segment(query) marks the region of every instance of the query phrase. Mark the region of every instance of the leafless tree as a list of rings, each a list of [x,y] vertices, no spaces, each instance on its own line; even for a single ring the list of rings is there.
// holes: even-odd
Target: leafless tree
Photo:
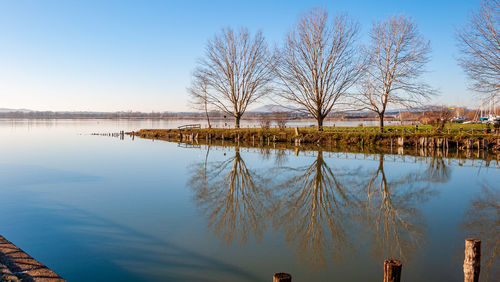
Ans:
[[[432,126],[436,132],[438,132],[442,131],[447,123],[453,118],[454,112],[449,108],[445,106],[434,106],[427,110],[426,109],[425,116],[421,118],[420,117],[420,122],[424,124],[428,124],[432,125]]]
[[[359,74],[359,67],[357,63],[355,43],[358,32],[358,24],[344,15],[336,16],[333,20],[329,20],[327,12],[322,9],[311,9],[308,13],[303,15],[295,26],[289,33],[283,47],[276,52],[276,63],[275,72],[281,86],[278,95],[288,103],[298,104],[299,110],[309,113],[317,120],[318,130],[323,130],[323,121],[333,108],[336,103],[346,94],[348,90],[355,82]]]
[[[193,79],[191,85],[188,89],[188,92],[190,96],[190,104],[193,108],[204,111],[207,121],[209,130],[211,127],[209,112],[208,89],[208,82],[207,78],[203,75],[198,70],[194,72]]]
[[[282,130],[286,128],[286,124],[288,121],[288,114],[287,112],[277,111],[272,114],[273,119],[276,123],[279,129]]]
[[[478,11],[472,14],[466,26],[457,32],[458,44],[461,54],[458,60],[460,64],[472,82],[471,89],[481,92],[497,94],[500,88],[500,0],[482,0]]]
[[[262,115],[260,118],[259,123],[261,128],[264,129],[270,129],[271,123],[271,117],[267,115]]]
[[[206,58],[200,61],[199,68],[199,75],[207,81],[208,87],[206,94],[207,99],[207,103],[212,105],[229,115],[233,116],[235,120],[235,128],[240,128],[240,120],[249,105],[265,95],[269,94],[271,90],[270,83],[272,76],[272,69],[270,68],[269,51],[263,36],[260,31],[252,37],[246,28],[242,28],[237,33],[230,28],[226,28],[209,40],[206,49]]]
[[[424,82],[420,80],[421,76],[425,71],[425,66],[429,60],[430,44],[419,32],[413,20],[403,16],[392,16],[381,22],[374,22],[369,34],[370,40],[369,44],[362,49],[365,57],[364,77],[360,82],[361,87],[359,95],[355,95],[356,102],[364,109],[372,111],[378,115],[380,131],[384,132],[384,115],[388,106],[394,106],[413,107],[433,94],[433,90]]]

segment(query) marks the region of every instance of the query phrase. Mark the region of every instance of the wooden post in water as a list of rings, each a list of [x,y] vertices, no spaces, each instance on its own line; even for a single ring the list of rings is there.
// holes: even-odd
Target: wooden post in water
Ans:
[[[400,282],[401,278],[401,275],[402,265],[401,261],[394,259],[386,259],[384,262],[384,282]]]
[[[291,282],[292,279],[290,274],[279,272],[281,273],[275,273],[273,276],[273,282]]]
[[[476,239],[469,238],[465,240],[465,255],[463,267],[464,275],[464,282],[475,282],[479,281],[480,268],[481,248],[481,241]]]

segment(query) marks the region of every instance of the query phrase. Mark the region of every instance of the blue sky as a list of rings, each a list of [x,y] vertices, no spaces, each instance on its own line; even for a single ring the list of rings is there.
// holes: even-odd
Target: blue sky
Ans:
[[[151,111],[169,111],[188,110],[186,87],[189,85],[191,72],[204,51],[206,41],[222,28],[229,26],[235,28],[246,26],[252,31],[262,30],[270,46],[280,44],[286,33],[301,13],[312,7],[324,7],[332,15],[346,12],[360,22],[363,42],[373,20],[381,20],[392,14],[404,14],[412,17],[418,25],[421,32],[431,41],[432,59],[428,67],[427,81],[441,92],[432,102],[459,105],[475,105],[477,100],[467,88],[466,78],[456,62],[458,54],[454,33],[454,28],[463,26],[471,10],[478,6],[479,0],[389,1],[347,0],[323,1],[153,1],[31,0],[0,0],[0,108],[27,108],[37,110],[88,110],[109,111],[128,110]]]

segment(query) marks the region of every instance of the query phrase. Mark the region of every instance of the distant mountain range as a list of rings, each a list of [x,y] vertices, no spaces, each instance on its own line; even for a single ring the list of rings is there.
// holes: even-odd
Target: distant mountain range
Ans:
[[[4,108],[0,108],[0,113],[17,112],[32,112],[32,110],[26,109],[14,109]]]
[[[268,104],[248,111],[248,112],[257,113],[283,112],[295,112],[299,110],[299,108],[292,106],[284,106],[273,104]],[[402,112],[416,112],[429,110],[436,106],[428,105],[424,105],[419,107],[413,108],[390,109],[386,110],[386,114],[398,114]],[[341,110],[341,112],[348,114],[359,114],[371,112],[367,110]],[[338,110],[333,112],[339,112]]]
[[[283,106],[274,104],[268,104],[249,111],[250,112],[260,113],[277,112],[292,112],[297,110],[297,108],[292,106]]]
[[[17,113],[31,114],[38,113],[44,113],[51,112],[49,113],[68,114],[75,114],[92,115],[113,114],[126,115],[135,114],[152,114],[148,112],[135,112],[129,111],[127,112],[123,111],[111,112],[77,111],[35,111],[28,109],[22,109],[0,108],[0,114]],[[289,113],[294,112],[298,112],[299,108],[292,106],[283,106],[275,104],[267,104],[259,107],[248,111],[247,112],[256,114],[261,113],[285,112]],[[403,112],[415,112],[426,111],[431,109],[436,106],[428,105],[423,106],[410,109],[403,108],[401,109],[388,109],[385,114],[397,114]],[[364,110],[351,110],[339,111],[337,110],[332,113],[359,114],[367,113],[370,111]],[[162,112],[163,113],[168,113],[180,115],[190,115],[198,112]],[[157,114],[161,112],[159,112],[155,112]]]

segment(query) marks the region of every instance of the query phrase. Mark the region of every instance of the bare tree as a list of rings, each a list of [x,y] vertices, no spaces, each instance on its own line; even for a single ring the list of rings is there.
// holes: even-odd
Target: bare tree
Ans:
[[[419,104],[424,99],[433,94],[432,89],[424,82],[419,79],[425,71],[425,66],[429,60],[430,44],[418,31],[415,23],[409,18],[402,16],[392,16],[381,22],[374,22],[369,34],[370,40],[369,44],[362,49],[365,57],[364,77],[361,81],[361,92],[354,97],[362,109],[366,109],[374,112],[378,115],[380,131],[384,132],[384,115],[388,106],[401,106],[409,108]]]
[[[271,123],[271,117],[267,115],[262,115],[260,118],[259,123],[261,128],[264,129],[270,129]]]
[[[497,94],[500,89],[500,13],[500,1],[496,0],[483,0],[480,5],[479,10],[471,16],[466,26],[457,32],[458,44],[462,56],[458,59],[459,63],[465,71],[472,83],[472,89],[481,92]]]
[[[311,9],[308,13],[303,15],[295,26],[289,33],[283,47],[276,52],[276,63],[275,72],[281,85],[278,95],[286,101],[298,105],[299,110],[309,113],[317,120],[318,130],[322,131],[324,118],[328,115],[335,105],[347,92],[350,87],[354,84],[359,73],[359,69],[355,57],[356,49],[354,44],[358,33],[358,24],[344,15],[334,17],[333,22],[329,20],[327,12],[322,9]]]
[[[188,89],[188,92],[190,96],[190,104],[193,108],[204,111],[207,121],[209,130],[211,127],[209,112],[208,89],[208,82],[207,78],[203,75],[198,70],[194,72],[193,79],[191,85]]]
[[[233,116],[235,120],[235,127],[240,128],[240,120],[249,105],[267,94],[271,92],[270,83],[272,76],[272,71],[270,67],[269,52],[263,36],[260,31],[252,38],[247,29],[243,28],[235,33],[230,27],[222,30],[220,34],[215,35],[213,39],[209,40],[206,50],[206,58],[201,61],[199,67],[199,75],[203,77],[207,82],[208,86],[206,94],[207,103],[212,105],[229,115]]]
[[[286,124],[288,121],[288,114],[287,112],[279,111],[275,111],[277,112],[273,112],[272,116],[277,125],[280,130],[282,130],[286,128]]]
[[[442,131],[447,123],[453,118],[454,112],[449,108],[445,106],[434,106],[425,111],[425,116],[419,119],[421,123],[425,124],[429,124],[433,127],[436,132],[438,132]]]

